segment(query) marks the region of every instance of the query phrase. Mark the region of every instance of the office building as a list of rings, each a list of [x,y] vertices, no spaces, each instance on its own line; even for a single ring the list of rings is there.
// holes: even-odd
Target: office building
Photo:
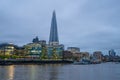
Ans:
[[[49,58],[56,59],[61,59],[62,58],[62,54],[64,49],[64,45],[60,44],[59,45],[58,33],[57,26],[56,15],[55,11],[53,11],[51,25],[50,33],[49,40],[49,44],[47,46],[48,52],[47,50]]]

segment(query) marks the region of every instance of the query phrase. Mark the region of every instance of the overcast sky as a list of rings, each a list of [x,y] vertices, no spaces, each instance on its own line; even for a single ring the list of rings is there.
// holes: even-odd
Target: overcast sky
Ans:
[[[112,49],[119,50],[120,48],[120,0],[0,0],[0,42],[11,42],[20,46],[28,43],[32,41],[32,39],[36,36],[38,36],[40,40],[44,40],[48,41],[49,37],[52,14],[53,10],[57,11],[56,12],[57,21],[59,38],[60,43],[65,45],[65,47],[74,46],[78,47],[82,50],[89,50],[87,51],[94,50],[107,50]]]

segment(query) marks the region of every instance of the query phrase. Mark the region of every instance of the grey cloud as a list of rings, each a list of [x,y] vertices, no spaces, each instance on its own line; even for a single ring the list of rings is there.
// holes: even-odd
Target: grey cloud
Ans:
[[[60,43],[65,44],[66,48],[68,46],[76,46],[81,48],[82,49],[101,49],[101,50],[105,49],[109,49],[114,48],[112,49],[117,49],[120,47],[119,44],[120,38],[117,36],[120,35],[119,29],[120,31],[120,22],[119,24],[120,18],[120,9],[119,0],[69,0],[54,0],[50,1],[46,0],[18,0],[2,0],[4,1],[0,1],[0,38],[1,36],[0,42],[9,41],[7,42],[11,41],[19,45],[23,45],[27,43],[32,41],[32,40],[35,36],[39,36],[40,39],[44,39],[48,41],[51,22],[52,12],[55,8],[56,11],[59,35]]]

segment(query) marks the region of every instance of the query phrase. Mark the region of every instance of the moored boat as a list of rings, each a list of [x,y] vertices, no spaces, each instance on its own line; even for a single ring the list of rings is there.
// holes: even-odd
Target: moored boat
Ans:
[[[72,64],[79,65],[84,65],[91,64],[89,60],[83,60],[83,59],[79,61],[76,61]]]

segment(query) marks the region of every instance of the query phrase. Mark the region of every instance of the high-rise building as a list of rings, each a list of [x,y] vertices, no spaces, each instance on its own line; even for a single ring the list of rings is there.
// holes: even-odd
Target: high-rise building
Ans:
[[[53,12],[51,24],[50,34],[49,41],[49,45],[58,45],[59,43],[58,34],[57,27],[56,14],[54,10]]]
[[[116,51],[115,53],[114,49],[110,49],[112,50],[109,50],[109,56],[114,57],[116,56]]]
[[[62,57],[63,52],[64,48],[64,45],[60,44],[59,43],[58,35],[57,26],[56,15],[55,11],[53,11],[51,25],[50,34],[49,39],[49,43],[47,47],[48,51],[47,50],[49,57],[49,58],[56,59],[61,59]]]

